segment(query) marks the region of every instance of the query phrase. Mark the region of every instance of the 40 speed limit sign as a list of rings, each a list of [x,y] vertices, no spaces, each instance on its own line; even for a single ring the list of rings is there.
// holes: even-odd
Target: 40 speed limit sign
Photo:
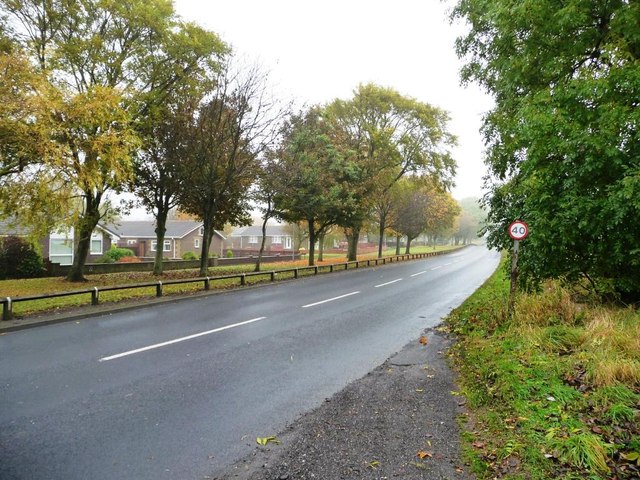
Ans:
[[[522,240],[527,237],[529,231],[528,226],[525,222],[517,220],[511,223],[508,228],[508,232],[510,236],[513,240]]]

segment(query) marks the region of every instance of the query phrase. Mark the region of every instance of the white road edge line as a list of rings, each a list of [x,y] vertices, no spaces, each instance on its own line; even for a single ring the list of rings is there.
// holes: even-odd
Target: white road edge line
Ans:
[[[318,305],[330,302],[336,300],[355,295],[360,293],[360,291],[356,291],[350,293],[335,297],[321,301],[305,305],[304,305],[300,308],[307,308]]]
[[[402,281],[402,278],[398,279],[381,284],[374,286],[374,288],[377,288],[388,285],[401,281]]]
[[[441,266],[437,266],[430,269],[430,270],[434,271],[432,270],[436,270],[443,267],[443,265],[439,265]]]
[[[106,357],[100,358],[98,362],[103,362],[112,360],[154,349],[159,348],[184,341],[211,334],[252,323],[266,319],[268,317],[259,317],[253,319],[233,324],[207,331],[175,339],[141,348]]]
[[[414,277],[415,277],[423,274],[427,272],[426,270],[424,271],[418,272],[411,275],[409,276]]]

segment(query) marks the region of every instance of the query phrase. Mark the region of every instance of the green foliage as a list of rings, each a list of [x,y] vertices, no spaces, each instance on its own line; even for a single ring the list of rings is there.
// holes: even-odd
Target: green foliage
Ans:
[[[134,256],[134,252],[129,249],[112,246],[110,249],[105,252],[104,257],[111,259],[114,262],[116,262],[122,258],[127,257]],[[111,262],[106,262],[109,263]]]
[[[27,240],[16,236],[9,236],[0,239],[0,279],[17,278],[15,279],[40,277],[45,272],[43,261],[41,256]]]
[[[316,107],[290,117],[282,128],[282,141],[277,153],[278,161],[271,164],[270,182],[274,192],[273,199],[275,215],[281,219],[291,223],[304,222],[309,234],[311,253],[308,264],[312,265],[316,257],[313,253],[317,236],[322,234],[332,225],[337,223],[347,212],[355,210],[357,201],[353,195],[352,186],[358,174],[358,168],[347,156],[344,146],[335,141],[329,127],[323,118],[326,112],[322,109]]]
[[[458,54],[467,61],[463,71],[464,80],[478,82],[494,96],[496,106],[486,117],[483,129],[488,146],[487,162],[493,184],[485,202],[489,207],[489,239],[491,244],[503,248],[509,247],[506,225],[519,217],[530,225],[530,236],[523,242],[520,257],[521,278],[530,285],[550,277],[588,277],[598,292],[600,282],[611,283],[616,293],[626,301],[640,300],[640,225],[637,221],[640,211],[640,101],[640,35],[640,6],[639,2],[594,0],[558,2],[550,0],[459,0],[452,16],[470,22],[470,32],[457,41]]]
[[[573,304],[571,293],[555,282],[546,282],[540,292],[521,295],[516,303],[516,313],[509,319],[504,315],[508,286],[503,272],[499,269],[493,277],[447,319],[448,327],[459,336],[452,355],[461,373],[461,386],[474,420],[473,431],[466,435],[468,443],[464,453],[481,479],[499,477],[504,464],[490,459],[516,457],[520,463],[515,478],[543,479],[556,477],[606,479],[615,473],[620,478],[633,478],[633,471],[620,466],[621,462],[635,462],[634,438],[638,436],[638,402],[640,398],[640,375],[630,368],[639,357],[640,315],[634,311]]]
[[[94,262],[99,263],[103,263],[108,264],[117,262],[113,258],[105,254]]]
[[[185,260],[195,260],[199,259],[199,256],[195,254],[195,253],[191,251],[187,251],[182,254],[182,259]]]
[[[226,253],[226,257],[229,258],[233,258],[234,256],[233,251],[230,249],[228,249]]]
[[[580,431],[574,431],[569,434],[561,438],[550,438],[550,445],[555,451],[559,459],[566,463],[598,473],[603,474],[607,474],[611,471],[607,464],[607,457],[613,450],[611,445],[607,444],[598,436],[594,434]]]
[[[622,405],[631,407],[640,402],[640,395],[634,392],[627,385],[615,385],[611,386],[606,386],[599,389],[590,397],[595,406],[603,409],[607,409],[614,405]]]
[[[626,405],[622,404],[615,404],[610,406],[604,413],[604,418],[608,420],[613,424],[620,424],[626,422],[632,421],[637,415],[637,410]]]
[[[353,98],[346,100],[337,99],[326,107],[325,121],[331,126],[333,138],[337,140],[350,163],[352,177],[348,183],[351,203],[337,223],[346,229],[349,244],[348,260],[356,260],[358,234],[376,207],[379,200],[391,188],[393,184],[405,175],[418,174],[428,177],[446,189],[451,185],[456,166],[449,150],[457,140],[447,131],[448,113],[438,108],[402,95],[394,89],[372,84],[361,84],[355,89]],[[378,205],[379,220],[383,231],[386,226]]]
[[[50,204],[59,208],[40,209],[27,202],[33,211],[45,211],[48,215],[20,215],[21,220],[43,230],[46,222],[74,224],[78,249],[69,278],[76,281],[83,279],[83,267],[90,244],[90,235],[100,218],[114,208],[104,200],[109,190],[121,191],[133,178],[132,152],[151,143],[153,124],[168,113],[169,99],[177,92],[205,82],[228,49],[216,35],[178,19],[169,0],[131,0],[126,3],[100,0],[42,2],[34,0],[3,0],[0,4],[0,29],[13,46],[9,51],[16,60],[8,63],[13,80],[6,110],[0,112],[0,137],[4,126],[11,132],[11,144],[0,142],[12,152],[5,165],[5,150],[0,161],[0,176],[7,171],[12,174],[0,188],[0,200],[11,199],[10,206],[24,204],[24,196],[17,195],[27,183],[36,200],[49,196]],[[22,169],[27,163],[38,164],[37,168]],[[17,61],[23,53],[27,62]],[[22,105],[20,112],[14,109],[14,105]],[[2,54],[1,63],[9,56]],[[33,72],[24,67],[31,64]]]

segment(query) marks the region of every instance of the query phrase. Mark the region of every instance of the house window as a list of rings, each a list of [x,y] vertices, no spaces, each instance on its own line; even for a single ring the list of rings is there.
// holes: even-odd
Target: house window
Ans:
[[[171,250],[171,240],[164,240],[163,249],[164,252],[170,252]],[[151,243],[151,251],[156,251],[157,249],[157,240],[152,240]]]
[[[127,240],[127,245],[135,245],[137,244],[137,240],[133,239],[134,240],[131,239]]]
[[[73,262],[73,238],[72,234],[63,234],[53,233],[50,235],[49,246],[49,258],[53,263],[57,263],[61,265],[71,265]]]
[[[248,242],[250,244],[257,244],[258,242],[258,237],[256,236],[250,236]]]
[[[200,239],[196,239],[198,238],[194,239],[194,248],[200,248]]]
[[[90,254],[95,255],[101,255],[103,252],[103,235],[100,233],[94,233],[91,237]]]
[[[280,236],[273,236],[272,239],[272,244],[282,244],[282,237]]]
[[[291,249],[292,247],[291,237],[286,237],[285,240],[285,248],[287,249]]]
[[[199,235],[202,236],[204,236],[204,227],[200,227],[199,231]]]

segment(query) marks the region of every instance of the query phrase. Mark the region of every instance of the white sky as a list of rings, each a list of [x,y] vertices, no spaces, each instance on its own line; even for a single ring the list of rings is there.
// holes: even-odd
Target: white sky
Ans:
[[[462,88],[458,75],[460,64],[454,52],[454,40],[464,27],[449,25],[447,12],[452,6],[452,1],[424,0],[174,0],[177,14],[217,33],[241,56],[258,62],[268,71],[276,93],[284,99],[294,98],[299,105],[331,102],[335,98],[349,99],[358,83],[372,82],[447,110],[451,114],[450,131],[458,137],[459,145],[453,152],[459,167],[453,194],[456,199],[482,195],[482,180],[485,170],[482,160],[483,143],[479,131],[482,114],[492,107],[491,99],[474,86]]]

